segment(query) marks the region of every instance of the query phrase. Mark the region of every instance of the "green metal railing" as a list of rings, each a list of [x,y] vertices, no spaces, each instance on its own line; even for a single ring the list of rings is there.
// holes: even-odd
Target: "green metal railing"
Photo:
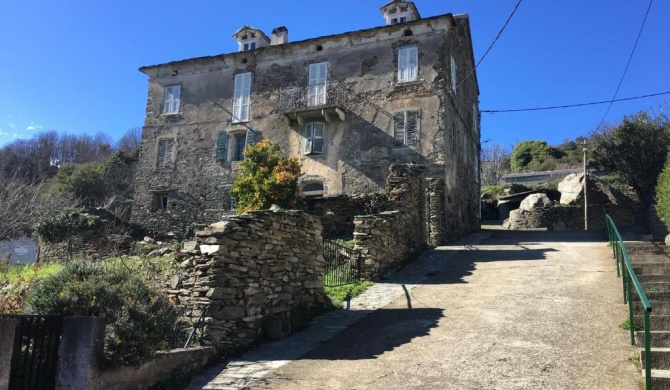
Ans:
[[[612,247],[613,255],[616,261],[617,273],[617,278],[622,276],[623,293],[624,303],[628,304],[631,342],[632,346],[636,344],[635,335],[634,306],[632,300],[632,285],[636,289],[638,296],[644,307],[644,354],[645,388],[651,390],[651,364],[650,329],[650,314],[652,311],[652,306],[649,301],[646,294],[633,269],[632,265],[622,238],[614,222],[608,214],[605,214],[607,232],[610,245]]]

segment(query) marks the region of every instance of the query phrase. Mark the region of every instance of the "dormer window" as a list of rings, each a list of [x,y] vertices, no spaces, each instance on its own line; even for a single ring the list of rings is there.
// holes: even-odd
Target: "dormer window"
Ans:
[[[413,2],[411,2],[400,0],[394,0],[384,6],[380,9],[385,19],[387,25],[394,25],[409,22],[420,19],[420,16]]]
[[[261,31],[252,27],[248,26],[244,26],[238,30],[233,36],[238,43],[239,51],[249,51],[268,46],[270,43],[270,39]]]

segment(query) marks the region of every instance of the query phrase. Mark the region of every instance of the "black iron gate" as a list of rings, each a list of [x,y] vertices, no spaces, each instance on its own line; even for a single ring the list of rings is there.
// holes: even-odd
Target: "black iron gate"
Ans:
[[[58,353],[62,331],[63,316],[35,315],[26,315],[16,316],[0,315],[3,318],[11,318],[20,321],[17,328],[18,336],[18,341],[15,345],[12,357],[9,386],[10,390],[54,389],[56,384],[56,374],[58,359]]]
[[[323,253],[326,267],[326,271],[324,279],[324,286],[328,287],[332,287],[356,283],[360,281],[361,273],[361,258],[360,253],[352,248],[340,244],[331,240],[323,240]]]

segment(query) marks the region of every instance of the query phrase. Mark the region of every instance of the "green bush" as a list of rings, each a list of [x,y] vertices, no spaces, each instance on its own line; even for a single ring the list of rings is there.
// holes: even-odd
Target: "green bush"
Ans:
[[[670,226],[670,155],[669,153],[662,171],[658,177],[656,188],[656,194],[655,199],[657,212],[662,221],[668,226]]]
[[[40,220],[35,227],[35,234],[40,238],[52,243],[56,243],[64,241],[74,236],[89,231],[94,232],[99,232],[102,228],[102,223],[99,217],[87,214],[74,209],[67,209],[54,216]]]
[[[74,262],[65,265],[60,271],[41,280],[29,294],[24,309],[24,313],[37,314],[56,314],[74,316],[99,316],[105,323],[104,357],[103,366],[108,367],[130,366],[137,367],[143,362],[151,358],[155,351],[168,348],[179,336],[178,323],[178,313],[163,295],[150,289],[143,282],[121,267],[106,267],[98,263]]]

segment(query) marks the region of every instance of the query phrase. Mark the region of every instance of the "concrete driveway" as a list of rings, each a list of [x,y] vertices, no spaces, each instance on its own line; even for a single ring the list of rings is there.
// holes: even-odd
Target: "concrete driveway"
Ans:
[[[637,389],[642,376],[630,359],[634,352],[627,332],[617,327],[627,316],[611,253],[601,234],[578,232],[525,232],[493,231],[490,236],[479,244],[464,246],[455,255],[452,247],[441,247],[422,255],[444,261],[438,270],[429,273],[429,278],[394,301],[357,322],[310,352],[245,385],[249,389],[607,389]]]

